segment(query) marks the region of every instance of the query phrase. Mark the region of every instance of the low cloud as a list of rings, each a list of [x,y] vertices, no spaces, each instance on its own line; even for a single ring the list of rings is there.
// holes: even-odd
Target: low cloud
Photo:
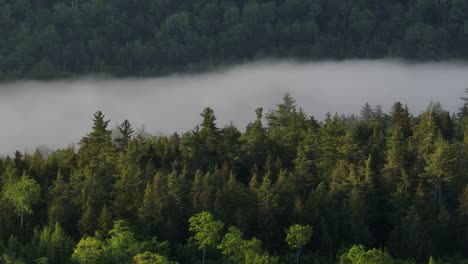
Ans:
[[[33,151],[38,145],[46,145],[52,148],[63,147],[76,142],[91,129],[93,113],[101,109],[111,121],[111,127],[127,118],[135,127],[145,126],[145,130],[150,133],[186,132],[200,122],[200,112],[207,106],[214,108],[220,127],[232,122],[241,129],[255,118],[254,108],[261,106],[270,110],[280,103],[283,94],[289,91],[306,113],[320,119],[326,112],[353,113],[357,114],[364,103],[368,102],[372,105],[382,105],[387,112],[394,101],[400,101],[407,104],[412,112],[416,114],[424,110],[431,101],[439,101],[448,111],[455,112],[461,105],[460,97],[468,85],[468,65],[460,63],[410,64],[396,61],[347,61],[339,62],[305,63],[283,62],[261,62],[234,67],[197,75],[175,75],[167,77],[147,79],[118,79],[90,78],[44,82],[29,81],[9,83],[0,83],[0,153],[7,154],[19,150]]]

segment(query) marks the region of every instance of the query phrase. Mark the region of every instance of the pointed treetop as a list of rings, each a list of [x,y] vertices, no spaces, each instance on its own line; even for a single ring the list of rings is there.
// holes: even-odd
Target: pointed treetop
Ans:
[[[214,112],[210,107],[206,107],[200,115],[204,118],[203,119],[201,126],[202,130],[206,130],[204,129],[211,130],[217,130],[216,123],[215,124],[216,118]]]
[[[260,107],[255,110],[256,116],[256,120],[261,122],[261,120],[263,116],[263,109],[264,108]]]
[[[105,116],[101,111],[97,111],[94,115],[93,124],[93,130],[96,131],[103,131],[107,129],[107,126],[110,120],[104,121]]]

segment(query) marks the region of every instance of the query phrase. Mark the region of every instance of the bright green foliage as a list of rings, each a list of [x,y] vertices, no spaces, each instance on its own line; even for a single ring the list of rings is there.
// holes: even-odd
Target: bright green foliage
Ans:
[[[133,262],[136,264],[176,264],[176,262],[169,261],[166,257],[148,252],[145,252],[143,253],[138,254],[133,258]]]
[[[193,238],[197,241],[200,250],[208,246],[212,246],[212,247],[216,246],[221,237],[220,231],[221,231],[224,225],[223,223],[214,219],[211,213],[205,211],[193,216],[189,220],[190,225],[189,226],[189,230],[194,234]]]
[[[220,233],[224,225],[223,223],[214,219],[211,213],[205,211],[193,216],[189,220],[189,231],[194,233],[193,239],[197,242],[199,249],[203,249],[203,263],[205,260],[205,252],[207,246],[215,247],[221,238],[221,234]]]
[[[340,258],[339,264],[393,264],[400,263],[395,260],[387,251],[383,250],[376,249],[366,250],[364,246],[360,245],[355,245],[347,252],[343,254]]]
[[[73,261],[82,264],[92,264],[97,263],[103,259],[105,254],[104,247],[104,243],[98,239],[91,237],[87,237],[80,240],[75,249],[71,257]]]
[[[167,252],[167,244],[158,242],[155,237],[151,240],[142,242],[137,239],[127,223],[122,220],[116,220],[113,227],[109,232],[108,239],[104,240],[97,234],[96,236],[83,238],[77,245],[72,256],[72,260],[79,263],[127,263],[129,264],[136,259],[140,261],[163,260],[167,261],[167,258],[150,252],[156,250]],[[174,263],[169,261],[164,263]]]
[[[6,189],[3,194],[5,199],[11,203],[15,207],[15,212],[21,219],[21,228],[23,225],[23,219],[24,215],[33,213],[32,206],[39,201],[40,191],[40,187],[38,183],[33,179],[32,179],[24,172],[20,179],[14,182],[10,182],[6,187]]]
[[[279,263],[279,261],[278,257],[267,255],[269,254],[259,254],[251,252],[246,253],[246,257],[245,264],[275,264]]]
[[[313,228],[307,225],[306,226],[295,224],[297,225],[290,226],[286,231],[286,238],[285,240],[288,244],[291,249],[299,249],[306,245],[310,240],[311,239]]]
[[[441,138],[438,138],[434,145],[434,151],[427,156],[426,160],[425,173],[422,173],[423,177],[427,177],[429,182],[434,186],[434,190],[433,194],[434,199],[437,203],[438,208],[442,206],[442,184],[452,182],[457,174],[457,163],[456,148],[452,146],[445,140]]]
[[[229,227],[228,232],[224,236],[220,244],[217,246],[221,251],[224,255],[228,255],[234,263],[242,263],[245,259],[245,254],[244,249],[245,243],[242,232],[238,228],[234,227]]]
[[[297,263],[299,263],[300,259],[300,254],[303,247],[310,241],[312,234],[313,230],[311,226],[306,225],[306,226],[296,224],[291,226],[286,230],[286,236],[285,240],[290,248],[294,250],[294,249],[297,250]]]
[[[104,247],[105,252],[108,259],[113,263],[130,263],[131,257],[135,255],[138,251],[139,244],[135,238],[133,233],[126,222],[122,220],[119,220],[114,223],[114,227],[109,233],[109,237]]]
[[[52,264],[67,263],[70,256],[73,251],[74,244],[69,236],[64,233],[64,232],[58,223],[51,227],[47,226],[40,231],[35,230],[32,240],[33,255],[38,259],[45,259],[47,264]]]
[[[26,263],[21,260],[10,256],[9,255],[3,254],[2,259],[1,257],[2,263],[7,264],[24,264]]]
[[[237,227],[229,227],[228,231],[221,242],[218,246],[218,249],[222,250],[223,254],[228,256],[233,262],[238,264],[247,263],[257,264],[266,263],[277,263],[278,259],[267,254],[262,249],[261,241],[255,238],[248,240],[243,239],[243,234]]]

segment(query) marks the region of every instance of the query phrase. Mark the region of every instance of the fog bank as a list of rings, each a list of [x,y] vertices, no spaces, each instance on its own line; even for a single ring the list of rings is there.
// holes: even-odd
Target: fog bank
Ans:
[[[348,61],[318,63],[266,62],[249,64],[198,75],[177,75],[161,78],[124,80],[89,78],[65,81],[0,83],[0,154],[12,153],[16,149],[33,151],[38,145],[46,145],[52,148],[63,147],[76,142],[91,129],[93,113],[101,109],[111,121],[111,128],[127,118],[136,128],[144,124],[148,133],[162,133],[183,132],[193,128],[200,120],[200,112],[207,106],[214,108],[220,128],[231,121],[243,131],[246,124],[255,118],[254,108],[262,106],[267,110],[281,102],[282,94],[289,92],[308,115],[322,118],[326,112],[357,113],[365,102],[375,105],[380,104],[387,111],[393,102],[398,101],[408,104],[411,111],[416,114],[424,110],[431,101],[440,101],[445,108],[455,113],[462,103],[459,99],[468,85],[468,65],[459,63],[409,64],[392,61]]]

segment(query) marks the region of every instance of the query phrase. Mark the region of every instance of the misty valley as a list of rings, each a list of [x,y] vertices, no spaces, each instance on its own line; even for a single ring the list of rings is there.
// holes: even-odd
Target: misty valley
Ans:
[[[291,0],[0,0],[0,264],[468,264],[468,0],[395,0],[389,1]]]

